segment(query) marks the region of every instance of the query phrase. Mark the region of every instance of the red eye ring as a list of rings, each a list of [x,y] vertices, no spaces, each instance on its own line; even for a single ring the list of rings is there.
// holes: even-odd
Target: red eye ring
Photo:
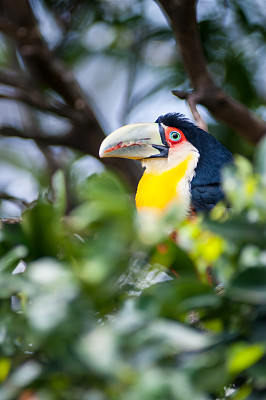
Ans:
[[[169,148],[173,147],[178,146],[182,143],[186,141],[186,138],[183,132],[179,129],[175,127],[165,127],[165,139],[168,144]]]

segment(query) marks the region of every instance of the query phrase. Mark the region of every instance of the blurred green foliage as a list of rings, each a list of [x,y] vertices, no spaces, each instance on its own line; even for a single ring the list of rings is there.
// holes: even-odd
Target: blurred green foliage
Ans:
[[[193,400],[216,399],[264,399],[266,391],[266,268],[265,246],[266,230],[266,177],[265,158],[266,140],[257,151],[254,167],[245,157],[237,157],[234,166],[224,171],[224,188],[227,200],[216,206],[209,217],[200,216],[193,220],[176,223],[178,234],[178,246],[169,237],[169,219],[157,222],[156,228],[143,227],[135,211],[133,200],[116,176],[106,172],[72,183],[77,205],[66,215],[66,195],[64,174],[60,170],[55,174],[51,189],[25,212],[20,224],[2,224],[0,235],[0,360],[1,400],[26,399],[154,400],[159,399]],[[211,266],[213,273],[213,286],[208,284],[206,272]],[[18,266],[27,265],[24,273],[18,273]]]
[[[227,129],[213,124],[209,130],[230,149],[242,155],[235,158],[235,165],[224,171],[225,202],[218,205],[208,217],[199,216],[191,221],[176,222],[173,213],[161,221],[141,221],[136,214],[133,197],[116,176],[108,172],[88,177],[95,165],[82,164],[85,158],[66,148],[53,148],[46,159],[32,142],[10,138],[1,138],[1,163],[6,167],[0,180],[3,193],[14,194],[9,187],[8,169],[28,172],[40,193],[38,200],[30,204],[21,204],[24,211],[21,222],[12,224],[1,222],[0,239],[0,400],[136,400],[207,400],[212,399],[261,400],[266,398],[266,248],[266,183],[265,140],[256,151],[253,164],[242,156],[252,157],[253,148]],[[128,68],[124,117],[146,100],[150,101],[164,91],[176,88],[189,89],[189,83],[175,47],[171,29],[149,9],[151,1],[81,0],[38,0],[30,2],[37,16],[40,5],[44,8],[38,25],[47,40],[44,21],[52,19],[54,34],[59,30],[57,41],[53,37],[49,45],[58,57],[77,73],[80,64],[103,56],[108,70],[108,59],[113,60]],[[243,0],[232,1],[215,0],[210,7],[202,7],[199,1],[199,28],[208,65],[215,79],[224,90],[262,116],[265,111],[262,73],[265,62],[265,9],[259,1]],[[68,127],[60,126],[61,119],[31,110],[25,117],[34,127],[47,122],[51,135]],[[10,42],[1,37],[0,62],[6,68],[13,64],[15,51]],[[177,228],[178,246],[169,235],[169,222]],[[147,85],[141,84],[146,73],[153,74]],[[50,172],[59,168],[51,183],[47,190]],[[209,285],[207,273],[211,268],[213,285]]]

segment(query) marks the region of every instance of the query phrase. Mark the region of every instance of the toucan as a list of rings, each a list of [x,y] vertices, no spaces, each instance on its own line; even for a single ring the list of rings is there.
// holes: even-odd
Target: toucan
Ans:
[[[119,157],[140,160],[144,169],[143,175],[138,185],[136,196],[136,205],[138,210],[150,210],[160,214],[174,205],[179,207],[184,215],[198,211],[209,212],[224,196],[221,186],[221,170],[227,164],[232,163],[233,159],[231,152],[227,149],[215,138],[210,134],[196,126],[181,114],[177,113],[169,113],[160,117],[153,123],[139,123],[126,125],[116,130],[105,138],[100,147],[99,153],[100,157]]]

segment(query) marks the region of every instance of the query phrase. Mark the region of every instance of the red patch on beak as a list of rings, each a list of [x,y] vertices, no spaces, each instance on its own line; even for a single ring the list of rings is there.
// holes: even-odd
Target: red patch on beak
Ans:
[[[134,143],[123,143],[122,141],[120,142],[116,145],[105,150],[104,153],[104,154],[109,153],[111,152],[122,148],[136,146],[146,145],[148,144],[144,142],[150,140],[150,138],[144,138]]]
[[[119,142],[117,145],[105,150],[104,152],[105,153],[103,154],[108,153],[121,148],[126,146],[123,146],[123,142]]]

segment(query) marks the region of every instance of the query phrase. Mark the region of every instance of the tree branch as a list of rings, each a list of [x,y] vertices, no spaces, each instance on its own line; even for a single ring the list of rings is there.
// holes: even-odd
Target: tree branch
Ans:
[[[0,31],[10,36],[15,37],[17,36],[17,27],[11,23],[7,20],[1,17],[0,18]]]
[[[4,85],[25,90],[32,89],[30,85],[30,81],[28,80],[27,76],[20,74],[14,71],[8,70],[2,70],[4,69],[0,70],[0,83]]]
[[[28,139],[33,140],[40,144],[60,146],[65,146],[68,141],[68,135],[56,136],[44,136],[35,131],[34,133],[28,132],[30,133],[26,133],[20,129],[9,126],[2,126],[0,129],[0,136],[11,137],[16,137],[24,139]]]
[[[192,108],[196,105],[195,101],[204,106],[212,113],[214,117],[224,123],[250,142],[256,143],[263,137],[266,132],[266,122],[261,120],[254,114],[247,109],[244,105],[239,103],[223,92],[216,84],[207,68],[199,36],[196,17],[196,0],[157,0],[166,14],[167,14],[178,44],[185,68],[187,72],[192,85],[195,91],[193,95],[189,94],[185,97],[189,100]]]
[[[14,196],[12,196],[8,194],[5,192],[0,192],[0,201],[8,201],[13,203],[18,206],[21,210],[24,210],[29,207],[32,203],[30,203],[24,200],[22,200]]]
[[[58,116],[69,119],[75,122],[80,123],[81,121],[81,117],[79,113],[66,105],[57,101],[52,99],[53,104],[48,100],[40,95],[39,92],[33,91],[35,92],[26,91],[28,92],[18,89],[8,94],[0,93],[0,99],[19,101],[32,107],[36,108],[41,111],[54,113]]]
[[[84,136],[84,140],[76,140],[77,132],[75,128],[71,129],[70,131],[63,135],[53,136],[34,131],[35,132],[25,132],[17,128],[9,126],[4,126],[0,128],[0,136],[11,137],[16,137],[28,140],[34,140],[37,144],[49,146],[59,146],[68,147],[91,155],[98,159],[98,148],[95,154],[92,150],[89,141],[88,142]],[[105,166],[110,167],[122,176],[128,182],[133,186],[136,185],[136,181],[139,174],[140,177],[141,175],[142,168],[136,163],[132,163],[127,160],[123,160],[124,170],[122,170],[121,165],[117,163],[117,158],[107,158],[102,160]],[[131,171],[131,175],[128,174],[128,171]],[[128,179],[133,176],[133,179]]]
[[[82,123],[82,119],[79,111],[74,109],[63,103],[53,98],[47,98],[34,88],[28,77],[21,73],[21,74],[14,71],[0,70],[0,84],[11,87],[17,89],[8,94],[0,92],[0,98],[5,99],[19,101],[43,111],[51,112],[61,117],[69,119],[75,122]]]
[[[49,50],[38,29],[38,25],[31,7],[29,0],[0,0],[0,10],[5,17],[0,24],[0,30],[15,39],[18,51],[19,51],[30,76],[31,81],[36,88],[39,84],[42,86],[49,87],[59,94],[64,100],[66,105],[58,107],[58,104],[54,105],[42,103],[43,99],[29,96],[33,93],[20,93],[20,100],[26,102],[32,106],[48,111],[54,112],[59,115],[70,119],[73,126],[73,130],[71,135],[66,137],[66,142],[71,142],[71,147],[76,141],[75,147],[98,158],[98,150],[102,141],[106,137],[85,96],[73,75],[61,61],[56,56],[53,52]],[[140,170],[133,161],[115,159],[113,160],[104,161],[105,164],[112,165],[121,173],[127,177],[131,184],[135,187],[140,177]],[[45,140],[38,138],[34,138],[34,140]],[[53,138],[49,135],[49,140]]]
[[[3,224],[15,224],[19,223],[18,224],[22,222],[22,218],[18,218],[14,217],[15,218],[0,218],[0,226],[1,228]]]

